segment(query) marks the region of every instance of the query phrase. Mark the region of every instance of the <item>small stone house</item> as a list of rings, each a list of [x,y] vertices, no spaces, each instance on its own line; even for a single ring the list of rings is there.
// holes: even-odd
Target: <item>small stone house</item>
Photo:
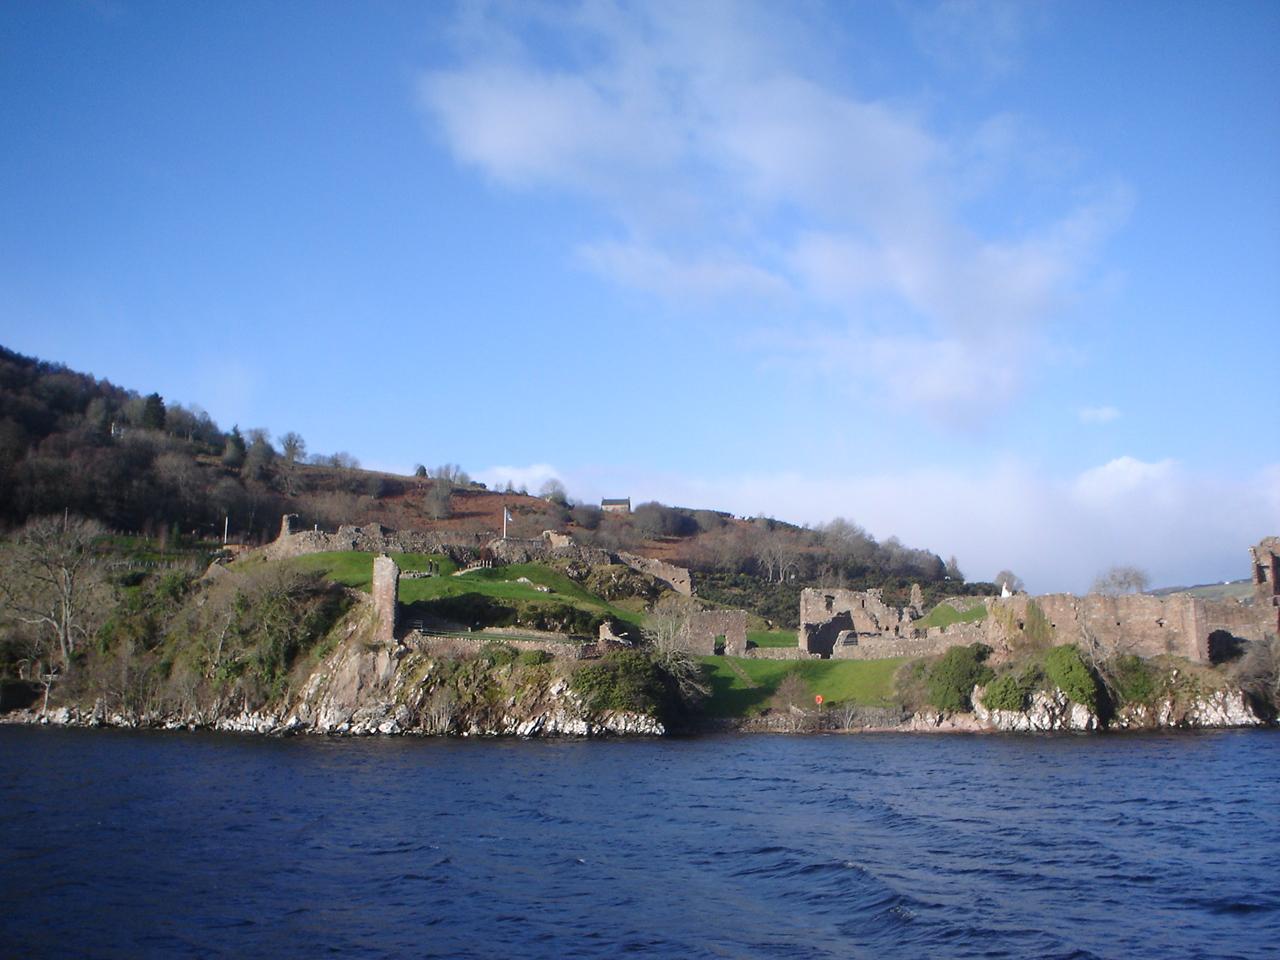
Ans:
[[[620,499],[602,499],[601,506],[602,511],[607,512],[629,514],[631,511],[631,502],[629,497]]]

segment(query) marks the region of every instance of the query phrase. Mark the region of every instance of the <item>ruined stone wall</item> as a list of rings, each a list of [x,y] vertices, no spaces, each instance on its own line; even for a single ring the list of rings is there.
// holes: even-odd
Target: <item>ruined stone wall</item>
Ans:
[[[1258,607],[1233,601],[1206,601],[1186,594],[1105,596],[1093,594],[1082,597],[1056,593],[1033,598],[1022,596],[989,600],[988,641],[1016,648],[1032,617],[1029,606],[1034,602],[1048,622],[1052,643],[1097,644],[1106,655],[1126,653],[1147,657],[1169,654],[1203,662],[1210,661],[1209,638],[1219,631],[1247,640],[1261,640],[1266,628]]]
[[[909,638],[913,633],[910,608],[901,609],[885,604],[880,590],[856,591],[844,589],[823,589],[807,588],[802,591],[800,601],[800,624],[797,635],[799,649],[829,657],[837,645],[851,645],[855,642],[882,636]]]
[[[606,565],[613,562],[613,555],[602,549],[570,543],[564,546],[555,546],[548,537],[530,539],[496,538],[485,544],[494,557],[507,564],[539,562],[555,559],[585,563],[591,565]]]
[[[754,659],[798,661],[802,660],[819,659],[818,655],[809,653],[796,647],[753,647],[746,652],[746,657]]]
[[[430,553],[446,555],[456,562],[465,563],[474,557],[483,542],[481,537],[469,534],[404,531],[391,531],[376,523],[361,526],[341,525],[335,533],[315,530],[297,529],[297,515],[287,515],[282,518],[281,531],[277,539],[263,548],[264,555],[273,560],[282,560],[313,553],[335,551],[356,551],[376,553]]]
[[[397,622],[399,567],[389,556],[381,555],[374,558],[371,590],[376,617],[375,640],[387,642],[394,640]]]
[[[897,610],[883,603],[878,591],[806,590],[802,592],[798,646],[806,652],[841,659],[871,659],[938,654],[951,646],[982,642],[992,647],[997,661],[1031,645],[1074,643],[1097,648],[1105,655],[1128,653],[1146,657],[1170,654],[1201,662],[1211,661],[1210,639],[1219,633],[1246,640],[1260,640],[1274,627],[1272,606],[1204,600],[1186,594],[1105,596],[1092,594],[1084,597],[1062,594],[1000,598],[957,598],[952,604],[961,610],[983,602],[989,611],[986,619],[922,631],[912,625],[908,609]]]
[[[746,627],[747,623],[747,612],[742,610],[710,610],[690,612],[677,639],[684,650],[701,655],[711,655],[715,653],[716,638],[722,635],[725,639],[725,655],[742,657],[746,655],[747,649]]]
[[[673,590],[685,596],[692,596],[694,592],[690,570],[663,561],[627,553],[618,553],[617,560],[637,571],[648,575],[668,584]]]
[[[868,660],[901,657],[916,657],[940,654],[952,646],[963,645],[973,642],[964,631],[945,632],[930,631],[930,635],[913,637],[882,635],[867,637],[858,637],[855,642],[838,643],[834,647],[831,655],[833,659]]]
[[[541,641],[480,634],[468,637],[438,636],[414,631],[405,638],[405,643],[414,650],[430,655],[454,658],[475,654],[494,644],[500,644],[521,651],[542,651],[558,659],[578,660],[590,655],[598,644],[569,643],[552,640]]]

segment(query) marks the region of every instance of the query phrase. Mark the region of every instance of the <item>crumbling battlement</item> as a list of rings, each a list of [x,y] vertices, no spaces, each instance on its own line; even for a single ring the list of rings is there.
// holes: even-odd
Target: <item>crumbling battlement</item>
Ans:
[[[1280,635],[1280,537],[1268,537],[1250,549],[1250,553],[1254,591],[1254,602],[1262,609],[1271,611],[1268,621],[1270,630]]]

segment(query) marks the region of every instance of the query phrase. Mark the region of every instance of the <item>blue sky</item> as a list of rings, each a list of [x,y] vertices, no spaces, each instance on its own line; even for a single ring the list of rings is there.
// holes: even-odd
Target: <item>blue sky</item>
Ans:
[[[1244,577],[1246,545],[1280,529],[1280,456],[1274,391],[1280,306],[1280,8],[1276,3],[932,3],[176,4],[103,1],[4,4],[0,16],[0,343],[178,402],[201,404],[222,424],[300,431],[313,452],[348,450],[369,466],[403,470],[452,460],[488,482],[562,480],[576,497],[627,496],[814,523],[845,515],[877,534],[957,556],[971,578],[1011,565],[1036,590],[1081,590],[1110,563],[1139,563],[1161,584]]]

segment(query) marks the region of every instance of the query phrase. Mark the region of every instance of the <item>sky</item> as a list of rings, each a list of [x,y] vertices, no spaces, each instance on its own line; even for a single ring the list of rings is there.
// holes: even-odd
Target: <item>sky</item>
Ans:
[[[1247,546],[1280,530],[1280,440],[1276,402],[1280,302],[1280,4],[1272,2],[915,2],[261,3],[17,2],[0,5],[0,345],[208,411],[222,425],[300,432],[313,453],[349,451],[368,467],[401,471],[453,461],[489,484],[563,482],[574,498],[627,497],[816,525],[838,516],[958,561],[971,580],[1011,567],[1033,591],[1082,591],[1111,564],[1138,564],[1161,586],[1247,577]]]

